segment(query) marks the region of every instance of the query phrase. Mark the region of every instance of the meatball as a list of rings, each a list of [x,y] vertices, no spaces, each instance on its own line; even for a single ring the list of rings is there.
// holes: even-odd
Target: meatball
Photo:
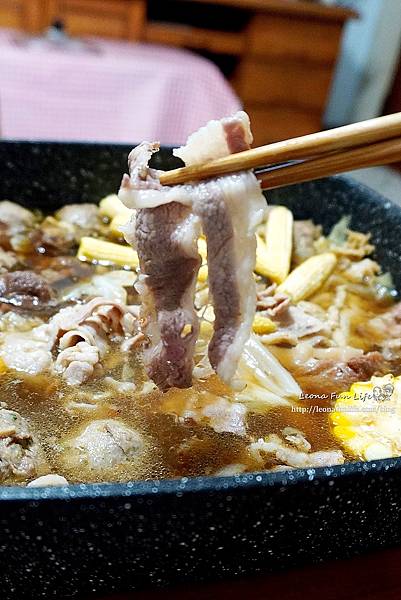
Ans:
[[[295,220],[293,227],[293,254],[292,259],[295,264],[299,264],[316,253],[314,246],[314,242],[321,236],[321,226],[315,226],[312,220]]]
[[[86,203],[82,204],[73,204],[65,206],[58,211],[56,215],[58,219],[71,225],[90,231],[96,231],[99,227],[101,222],[99,216],[99,209],[95,204]]]
[[[98,207],[92,204],[72,204],[65,206],[57,212],[55,216],[49,216],[44,219],[38,228],[31,232],[29,237],[32,248],[41,254],[45,254],[48,256],[57,256],[73,252],[83,236],[96,234],[102,226],[102,222],[98,214]]]
[[[111,468],[125,463],[138,457],[144,449],[144,441],[142,436],[136,431],[128,427],[120,421],[112,419],[104,419],[95,421],[88,425],[80,435],[68,444],[72,451],[72,455],[67,455],[65,459],[68,463],[75,462],[88,466],[91,469],[97,471]]]
[[[77,243],[75,229],[73,226],[59,221],[51,216],[47,216],[42,222],[39,227],[32,231],[29,236],[31,251],[49,256],[57,256],[61,254],[65,254],[73,251]]]
[[[27,421],[16,412],[4,408],[0,408],[0,482],[11,480],[22,480],[35,477],[41,463],[40,448],[37,442],[33,436],[28,425]]]
[[[15,271],[0,276],[0,296],[2,301],[8,301],[13,304],[25,308],[32,308],[36,306],[46,304],[52,299],[53,295],[52,291],[49,285],[42,277],[31,271]]]
[[[0,246],[6,250],[16,250],[23,241],[25,241],[27,230],[33,229],[36,221],[35,215],[30,211],[15,203],[5,200],[0,202]]]
[[[7,226],[11,230],[20,230],[34,226],[36,220],[34,214],[30,211],[15,203],[5,200],[0,202],[0,222]]]
[[[95,273],[95,267],[90,264],[84,262],[73,256],[61,256],[49,257],[41,259],[42,268],[41,269],[41,274],[52,287],[57,290],[62,290],[83,279],[90,279]]]
[[[17,256],[14,252],[10,251],[6,251],[0,247],[0,273],[4,273],[13,268],[17,265],[19,261]]]

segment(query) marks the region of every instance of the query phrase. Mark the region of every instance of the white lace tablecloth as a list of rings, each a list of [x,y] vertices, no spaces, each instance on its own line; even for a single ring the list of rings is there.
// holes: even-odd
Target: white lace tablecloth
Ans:
[[[76,51],[48,48],[41,46],[26,46],[17,41],[17,33],[3,29],[0,33],[0,134],[2,138],[23,139],[103,141],[133,143],[144,139],[159,140],[165,144],[182,144],[189,134],[212,118],[219,118],[240,109],[240,102],[220,72],[211,62],[184,50],[158,46],[111,41],[94,38],[90,40],[92,48]]]

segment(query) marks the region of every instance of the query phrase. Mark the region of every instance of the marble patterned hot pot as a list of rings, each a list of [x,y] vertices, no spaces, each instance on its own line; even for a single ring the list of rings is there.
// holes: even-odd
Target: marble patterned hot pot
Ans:
[[[105,484],[75,485],[65,488],[0,487],[0,586],[2,598],[62,598],[172,584],[238,576],[287,568],[306,563],[347,557],[374,549],[400,544],[401,459],[388,459],[365,463],[358,462],[327,468],[223,477]],[[50,212],[67,202],[92,201],[116,190],[125,167],[128,147],[78,144],[0,142],[0,198],[8,198]],[[352,214],[351,228],[372,233],[377,259],[385,270],[391,270],[397,288],[401,291],[401,209],[372,191],[347,178],[339,177],[291,187],[269,193],[269,202],[288,205],[296,218],[313,218],[327,230],[344,214]],[[173,161],[164,150],[158,164],[164,168],[174,167]]]

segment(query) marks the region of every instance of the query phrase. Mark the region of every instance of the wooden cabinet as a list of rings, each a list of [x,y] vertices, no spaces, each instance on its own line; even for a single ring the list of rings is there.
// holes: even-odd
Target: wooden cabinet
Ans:
[[[256,143],[260,144],[320,130],[323,125],[322,121],[339,51],[343,28],[347,19],[356,15],[349,10],[298,0],[192,0],[195,4],[216,5],[244,10],[244,27],[239,32],[221,31],[200,29],[195,27],[168,23],[146,24],[145,39],[154,42],[167,43],[215,53],[231,54],[237,57],[238,64],[231,77],[231,82],[244,104],[251,117]]]
[[[181,5],[191,3],[204,6],[205,11],[213,5],[239,11],[243,16],[243,27],[240,31],[218,30],[210,26],[158,21],[148,21],[147,16],[147,0],[0,0],[0,25],[19,28],[32,32],[41,31],[55,19],[62,19],[71,35],[96,35],[120,39],[141,40],[189,48],[200,51],[235,57],[238,67],[231,73],[231,82],[251,116],[255,133],[255,142],[259,144],[304,134],[321,129],[323,116],[338,54],[345,20],[356,15],[348,10],[300,0],[181,0]]]
[[[50,23],[56,19],[62,19],[69,33],[73,35],[95,35],[120,39],[136,40],[142,37],[146,16],[146,0],[0,0],[0,26],[13,27],[31,32],[38,32],[48,27]]]
[[[72,35],[94,35],[113,38],[135,40],[142,36],[146,13],[146,0],[47,0],[47,7],[45,20],[49,23],[56,19],[60,19],[65,23],[67,31]]]
[[[320,116],[308,110],[294,107],[252,103],[250,104],[246,103],[245,108],[250,115],[254,137],[254,145],[260,145],[303,135],[322,130],[322,124]]]
[[[306,6],[300,12],[301,3],[294,3],[294,12],[282,14],[278,10],[253,16],[247,29],[247,49],[233,79],[233,85],[242,98],[254,124],[256,143],[264,143],[320,130],[340,45],[344,20],[340,18],[334,20],[332,12],[309,13]]]
[[[150,41],[177,45],[215,53],[231,54],[237,57],[238,64],[231,77],[231,82],[244,104],[251,117],[256,143],[260,144],[320,130],[323,125],[322,121],[339,51],[343,28],[347,19],[356,15],[349,10],[296,0],[192,0],[196,4],[217,5],[244,10],[244,28],[239,32],[209,30],[169,23],[148,23],[145,29],[145,38]]]
[[[276,13],[256,15],[249,24],[247,32],[249,43],[249,53],[254,56],[263,57],[267,56],[280,60],[297,60],[301,58],[316,63],[333,64],[337,58],[339,37],[342,30],[342,21],[327,20],[325,11],[321,14],[319,18],[315,15],[312,16],[304,12],[297,12],[292,15],[281,15]]]
[[[40,31],[43,27],[43,0],[0,0],[0,26],[22,29],[31,32],[35,32]]]
[[[322,65],[300,61],[277,62],[268,56],[261,60],[250,57],[245,58],[239,66],[233,82],[244,102],[248,104],[255,103],[273,106],[291,106],[315,112],[319,112],[326,102],[327,92],[331,82],[332,69]]]

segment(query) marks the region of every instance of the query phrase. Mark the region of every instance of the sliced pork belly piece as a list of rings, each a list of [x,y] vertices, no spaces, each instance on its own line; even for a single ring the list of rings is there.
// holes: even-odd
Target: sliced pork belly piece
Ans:
[[[64,477],[57,474],[47,474],[49,475],[44,475],[37,478],[27,484],[27,487],[37,488],[42,487],[59,487],[68,486],[68,481]]]
[[[160,147],[159,143],[142,142],[130,152],[128,158],[129,174],[124,174],[118,196],[125,206],[132,209],[153,208],[165,204],[176,201],[190,206],[191,202],[188,193],[187,186],[163,187],[160,183],[157,171],[149,167],[148,165],[153,153],[157,153]],[[135,238],[129,236],[133,235],[132,227],[127,229],[121,228],[128,242],[134,244]],[[135,224],[135,219],[131,219],[131,225]]]
[[[222,157],[249,149],[253,141],[253,137],[250,128],[250,123],[249,116],[243,111],[239,111],[232,116],[224,118],[220,120],[212,120],[189,137],[185,146],[178,148],[173,151],[174,155],[182,159],[186,165],[200,164],[210,160]]]
[[[199,327],[193,301],[197,274],[201,263],[197,248],[197,239],[200,233],[200,223],[198,218],[193,215],[188,207],[179,202],[170,201],[166,204],[148,208],[141,208],[125,229],[126,240],[136,246],[140,263],[141,274],[136,287],[142,298],[142,315],[145,324],[143,329],[150,339],[150,346],[145,350],[144,359],[148,375],[163,390],[173,387],[188,387],[192,384],[193,358]],[[144,193],[161,187],[153,170],[148,168],[148,161],[159,145],[144,143],[130,152],[129,161],[131,179],[123,180],[122,188],[130,189],[135,188]]]
[[[96,367],[100,367],[101,355],[97,346],[83,341],[75,344],[62,350],[58,356],[55,365],[55,370],[62,375],[69,385],[80,385],[90,380],[95,375],[96,371]],[[97,370],[101,372],[101,368]]]
[[[222,379],[228,383],[232,381],[245,343],[249,337],[256,307],[256,290],[253,276],[256,248],[255,229],[266,207],[266,202],[252,173],[242,173],[199,184],[194,191],[193,212],[201,218],[203,230],[207,238],[209,286],[215,312],[214,333],[209,345],[209,359],[212,366]]]
[[[136,221],[136,230],[137,246],[141,269],[141,278],[137,288],[142,297],[146,323],[145,330],[151,341],[151,346],[145,353],[145,362],[148,374],[162,390],[172,387],[188,387],[192,384],[193,358],[195,345],[199,330],[199,324],[194,308],[193,300],[197,275],[201,262],[196,243],[199,230],[199,223],[185,206],[175,202],[167,205],[139,211]]]
[[[307,362],[292,373],[301,387],[306,393],[323,395],[347,391],[353,383],[360,381],[367,381],[374,375],[383,375],[391,371],[391,364],[385,359],[381,353],[375,351],[352,358],[347,361],[325,360],[319,360],[313,359]]]
[[[270,470],[284,470],[287,468],[303,469],[329,466],[344,463],[344,456],[340,450],[329,450],[310,452],[311,446],[304,437],[303,439],[309,446],[301,450],[294,441],[286,439],[287,444],[281,440],[276,434],[270,434],[265,439],[261,438],[256,441],[251,443],[248,448],[250,458],[255,461],[255,467]]]
[[[47,371],[59,373],[71,385],[80,385],[102,371],[101,362],[110,347],[110,342],[124,343],[135,338],[138,333],[137,308],[124,305],[106,298],[98,297],[84,304],[62,309],[46,323],[27,331],[6,333],[0,336],[0,355],[8,367],[20,371],[35,374]]]
[[[172,390],[164,394],[160,408],[163,413],[174,415],[176,422],[189,427],[193,422],[203,427],[209,427],[218,433],[231,433],[240,436],[246,436],[246,424],[247,408],[244,403],[235,401],[234,397],[222,395],[208,388],[202,383],[196,382],[192,389]]]
[[[142,297],[147,315],[152,318],[148,328],[152,346],[146,357],[148,373],[162,390],[172,386],[183,387],[191,386],[192,356],[198,329],[192,310],[195,278],[199,266],[196,245],[200,222],[207,239],[209,283],[216,317],[214,325],[215,331],[209,347],[209,359],[214,369],[226,383],[231,383],[244,345],[249,336],[255,310],[256,296],[253,275],[256,248],[255,229],[265,216],[266,202],[257,180],[251,172],[240,173],[197,184],[169,187],[160,186],[157,172],[147,166],[150,156],[158,147],[154,144],[143,143],[131,152],[129,159],[130,176],[124,175],[119,196],[126,207],[139,209],[135,223],[133,219],[124,231],[128,243],[136,244],[142,275],[138,290]],[[239,113],[230,118],[212,122],[191,137],[187,146],[176,151],[188,165],[247,149],[252,139],[249,127],[249,119],[245,113]],[[155,264],[159,272],[165,270],[166,277],[171,277],[170,264],[176,265],[183,253],[187,260],[186,265],[190,272],[179,289],[181,297],[185,299],[185,319],[170,320],[171,327],[165,331],[165,337],[160,335],[160,320],[164,317],[163,306],[171,293],[166,285],[148,285],[150,274],[155,272]],[[176,347],[183,349],[184,353],[178,356],[179,366],[176,372],[170,362]],[[191,334],[188,344],[177,344],[178,336],[182,336],[183,328]],[[183,302],[177,303],[177,293],[174,309],[183,308]],[[172,237],[182,243],[175,245],[168,241]],[[185,377],[175,375],[183,373],[181,365],[185,365]],[[174,377],[166,378],[168,371],[174,372]],[[155,291],[160,297],[157,303],[154,297]],[[183,279],[184,269],[180,274],[179,281]]]
[[[361,334],[383,342],[390,339],[401,338],[401,301],[389,309],[384,312],[383,314],[372,319],[360,326],[359,330]]]
[[[57,352],[57,356],[54,366],[55,371],[61,374],[69,385],[78,385],[84,383],[101,371],[101,362],[109,348],[110,341],[120,341],[137,333],[136,316],[130,312],[130,308],[115,302],[102,298],[96,298],[86,304],[64,309],[57,314],[49,323],[50,336],[49,347]]]

